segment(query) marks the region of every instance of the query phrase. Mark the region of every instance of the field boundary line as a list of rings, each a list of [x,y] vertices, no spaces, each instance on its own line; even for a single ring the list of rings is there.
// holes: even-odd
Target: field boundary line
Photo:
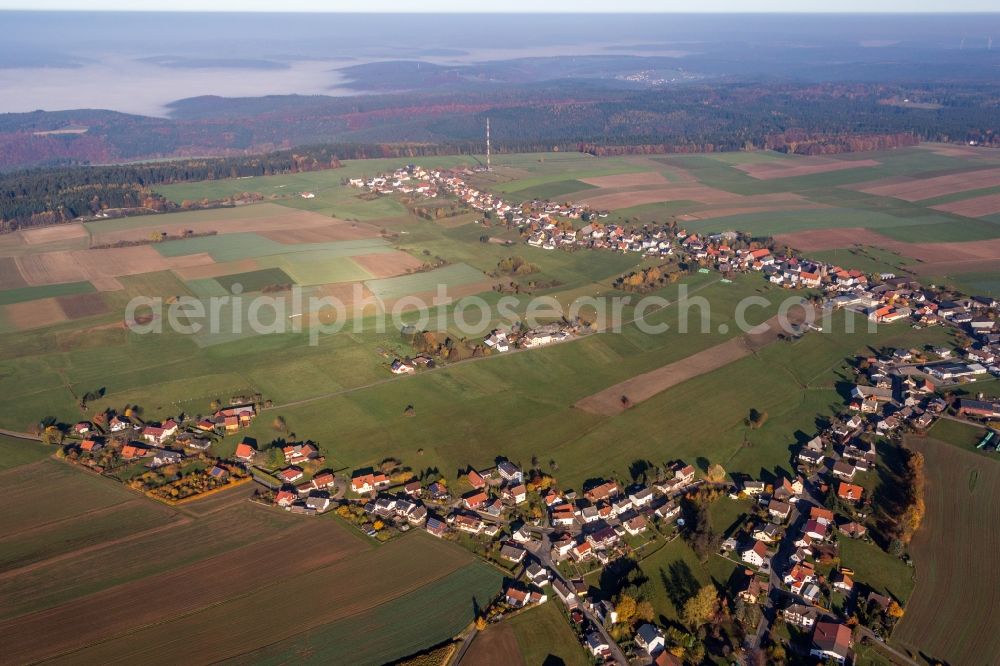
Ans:
[[[185,525],[194,520],[186,515],[177,515],[175,520],[159,526],[124,536],[117,539],[103,542],[34,562],[18,568],[0,572],[0,582],[14,576],[33,571],[42,567],[79,556],[79,555],[102,550],[110,546],[115,546]]]

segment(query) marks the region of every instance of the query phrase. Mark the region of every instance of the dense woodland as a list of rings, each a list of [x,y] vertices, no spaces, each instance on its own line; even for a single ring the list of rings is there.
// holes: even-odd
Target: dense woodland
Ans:
[[[172,104],[172,118],[155,118],[100,111],[41,112],[0,115],[0,169],[100,163],[196,155],[244,156],[302,145],[336,145],[336,156],[344,158],[481,152],[485,117],[491,118],[495,148],[499,152],[580,148],[581,144],[596,155],[620,152],[623,146],[641,146],[652,152],[696,152],[771,148],[789,151],[789,137],[806,137],[810,146],[796,152],[825,153],[901,144],[915,139],[1000,144],[1000,84],[984,82],[908,85],[863,83],[733,83],[696,81],[673,86],[637,89],[616,87],[606,81],[564,81],[538,83],[340,97],[291,95],[260,98],[194,98]],[[77,127],[81,133],[51,135],[48,131]]]

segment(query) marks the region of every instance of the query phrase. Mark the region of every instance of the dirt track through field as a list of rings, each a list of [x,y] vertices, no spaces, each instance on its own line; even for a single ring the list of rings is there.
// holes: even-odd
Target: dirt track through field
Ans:
[[[628,379],[582,399],[573,405],[578,409],[603,416],[614,416],[626,410],[628,405],[634,406],[670,388],[688,380],[723,367],[749,355],[776,341],[783,330],[779,319],[776,315],[752,332],[733,338],[680,360]],[[788,315],[789,323],[798,324],[805,320],[805,309],[795,307]]]

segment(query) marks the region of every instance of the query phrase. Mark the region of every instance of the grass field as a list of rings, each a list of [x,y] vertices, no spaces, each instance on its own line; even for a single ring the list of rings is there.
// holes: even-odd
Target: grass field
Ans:
[[[915,575],[914,570],[898,558],[882,551],[876,544],[849,538],[841,538],[839,542],[841,563],[855,571],[854,579],[859,582],[863,582],[881,594],[887,595],[905,605],[913,592]]]
[[[1000,603],[1000,577],[989,554],[1000,548],[1000,509],[995,499],[1000,489],[1000,464],[929,438],[908,438],[907,445],[924,453],[927,479],[925,499],[926,513],[923,525],[914,538],[910,548],[916,564],[918,581],[904,617],[894,631],[892,642],[924,656],[925,660],[937,660],[954,664],[974,664],[992,660],[1000,651],[1000,634],[994,631],[993,609]]]
[[[553,599],[539,607],[527,611],[518,615],[507,622],[513,631],[525,662],[528,666],[560,663],[566,666],[586,666],[591,663],[568,623],[557,600]]]
[[[449,288],[459,287],[487,280],[486,276],[480,271],[466,264],[460,263],[433,270],[415,274],[375,280],[369,280],[364,283],[376,297],[384,301],[392,301],[411,294],[434,293],[439,285],[445,285]]]
[[[293,283],[292,278],[279,268],[270,268],[257,271],[224,276],[215,279],[225,291],[232,292],[233,285],[240,284],[244,292],[258,291],[267,286]]]
[[[516,190],[509,192],[512,198],[527,200],[531,199],[556,200],[560,197],[568,194],[583,191],[589,189],[594,189],[594,186],[583,182],[579,180],[564,180],[551,182]]]
[[[968,451],[1000,461],[1000,455],[993,451],[982,451],[976,448],[979,443],[987,433],[986,429],[972,425],[946,419],[941,419],[928,431],[928,435],[939,441],[944,442],[962,449]]]
[[[90,282],[73,282],[60,284],[17,288],[0,291],[0,305],[4,305],[29,301],[45,298],[93,293],[95,289]]]
[[[55,449],[35,441],[19,439],[0,435],[0,472],[6,470],[42,460],[53,454]]]

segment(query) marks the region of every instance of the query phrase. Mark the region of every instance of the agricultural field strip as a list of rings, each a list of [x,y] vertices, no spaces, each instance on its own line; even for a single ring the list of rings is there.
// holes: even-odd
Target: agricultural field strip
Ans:
[[[99,543],[90,545],[33,562],[25,565],[0,572],[0,581],[14,578],[57,563],[78,558],[82,555],[105,550],[112,547],[146,538],[190,523],[190,518],[183,516],[180,516],[168,523]]]
[[[203,645],[199,649],[200,660],[215,661],[233,657],[246,651],[246,640],[259,639],[261,632],[255,627],[248,627],[245,618],[251,615],[241,611],[277,605],[271,594],[272,588],[282,584],[286,595],[292,588],[294,599],[288,599],[292,607],[317,607],[325,609],[307,614],[308,620],[304,620],[296,614],[286,629],[278,630],[273,624],[273,615],[268,617],[269,629],[266,635],[276,637],[276,642],[297,636],[329,623],[363,613],[446,578],[460,568],[474,562],[465,551],[453,553],[463,560],[450,562],[451,569],[443,570],[444,557],[427,558],[423,561],[406,560],[411,565],[416,564],[420,567],[434,566],[433,575],[412,576],[402,581],[382,578],[374,579],[368,595],[359,601],[358,595],[336,589],[332,594],[324,584],[309,579],[337,574],[336,579],[360,580],[364,573],[379,569],[378,557],[388,550],[400,550],[403,546],[392,549],[390,544],[371,551],[372,557],[361,561],[349,559],[349,552],[341,560],[292,576],[277,580],[273,583],[170,618],[165,618],[61,652],[58,656],[82,653],[82,658],[89,661],[95,657],[87,652],[97,649],[99,660],[129,652],[130,640],[136,638],[143,648],[159,644],[157,632],[165,631],[172,637],[197,628],[203,631],[208,627],[216,627],[213,633],[232,634],[233,641],[225,646],[213,638],[214,653]],[[350,597],[337,604],[337,592]],[[335,572],[339,564],[346,566],[348,571]],[[320,602],[321,595],[328,605]],[[175,625],[190,623],[189,627]],[[380,589],[378,584],[384,585],[387,589]],[[229,645],[240,645],[235,650]],[[453,546],[441,543],[445,547]]]
[[[302,555],[303,560],[295,563],[303,568],[298,574],[275,579],[271,582],[235,595],[229,593],[245,589],[244,583],[230,578],[220,581],[215,574],[221,567],[236,571],[258,565],[268,554],[284,563],[291,572],[295,568],[287,564],[297,556],[292,552],[287,552],[287,538],[294,538],[303,546],[332,546],[325,534],[312,529],[313,523],[298,526],[293,534],[283,534],[249,544],[234,551],[208,558],[182,568],[103,589],[99,592],[47,609],[12,618],[0,623],[0,636],[11,636],[16,646],[15,634],[22,634],[13,627],[33,627],[21,641],[20,649],[39,658],[73,652],[154,626],[165,624],[201,611],[270,589],[300,575],[308,574],[333,565],[362,550],[351,549],[336,551],[326,548],[314,557],[326,566],[313,566],[317,563]],[[62,624],[57,618],[64,617],[66,623],[73,623],[72,618],[84,617],[91,607],[100,609],[114,617],[115,612],[127,611],[112,624],[97,624],[65,638],[57,653],[35,644],[30,635],[44,635],[44,627]],[[184,588],[184,580],[197,578],[215,579],[215,585],[203,585],[196,593]],[[155,609],[145,605],[145,599],[158,597],[161,602]],[[176,596],[164,600],[164,595],[156,590],[172,589]],[[361,546],[352,535],[346,534],[351,546]],[[116,630],[122,627],[128,628],[111,635],[101,634],[108,629]],[[130,607],[140,602],[142,610]],[[248,553],[258,553],[247,561]]]
[[[913,548],[919,579],[903,619],[893,635],[893,642],[917,647],[932,657],[954,663],[980,663],[983,655],[1000,653],[1000,634],[996,633],[994,612],[1000,602],[1000,576],[989,555],[1000,549],[1000,507],[995,500],[1000,483],[1000,463],[984,459],[974,452],[957,449],[949,444],[929,438],[911,438],[910,442],[925,454],[928,475],[925,524],[914,539]]]

